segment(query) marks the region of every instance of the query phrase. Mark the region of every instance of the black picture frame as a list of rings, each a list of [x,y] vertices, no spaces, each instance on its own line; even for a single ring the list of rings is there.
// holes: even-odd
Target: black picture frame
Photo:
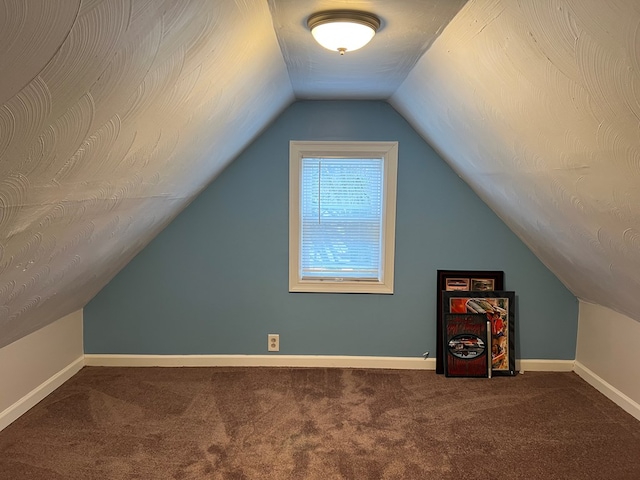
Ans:
[[[471,270],[437,270],[436,313],[436,374],[444,374],[443,320],[442,297],[441,292],[454,288],[459,291],[502,291],[504,288],[504,271]],[[493,288],[477,288],[490,286]]]
[[[459,313],[482,313],[486,315],[492,326],[491,342],[492,366],[492,376],[512,376],[516,374],[515,362],[516,358],[515,343],[515,292],[511,291],[444,291],[441,293],[442,299],[442,314]]]

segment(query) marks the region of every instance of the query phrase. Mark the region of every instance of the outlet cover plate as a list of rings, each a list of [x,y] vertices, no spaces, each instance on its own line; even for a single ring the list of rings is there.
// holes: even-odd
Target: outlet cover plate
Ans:
[[[279,334],[268,334],[268,351],[277,352],[279,351]]]

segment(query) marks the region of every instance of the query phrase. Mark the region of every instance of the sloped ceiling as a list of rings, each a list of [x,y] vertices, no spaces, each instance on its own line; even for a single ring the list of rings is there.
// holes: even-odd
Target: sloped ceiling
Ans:
[[[472,1],[456,16],[390,100],[393,104],[486,202],[578,298],[610,308],[640,321],[640,2],[634,0]]]
[[[84,305],[294,98],[387,98],[577,296],[640,319],[640,80],[640,4],[635,0],[492,0],[476,1],[422,0],[332,1],[254,0],[50,0],[44,1],[0,0],[0,203],[0,347]],[[317,47],[304,27],[305,17],[318,10],[339,7],[372,11],[382,16],[383,28],[367,48],[339,58]]]
[[[259,0],[229,1],[93,0],[0,0],[0,121],[0,347],[84,305],[253,138],[294,98],[266,2]]]

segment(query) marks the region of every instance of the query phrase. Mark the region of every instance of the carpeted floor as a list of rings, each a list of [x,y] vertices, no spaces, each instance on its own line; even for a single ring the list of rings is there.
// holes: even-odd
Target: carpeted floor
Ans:
[[[475,379],[444,378],[431,371],[257,368],[86,368],[0,434],[0,476],[1,480],[182,479],[568,479],[640,479],[640,423],[572,373],[527,373],[511,378]]]

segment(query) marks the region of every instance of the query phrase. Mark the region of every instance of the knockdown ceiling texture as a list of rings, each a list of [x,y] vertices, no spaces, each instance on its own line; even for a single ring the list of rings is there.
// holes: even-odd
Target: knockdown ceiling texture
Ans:
[[[636,0],[469,0],[327,1],[255,0],[0,0],[0,229],[0,347],[84,306],[108,281],[294,98],[387,98],[578,297],[640,319],[640,3]],[[382,15],[383,28],[366,49],[335,58],[315,44],[303,25],[308,15],[318,10],[337,7],[371,10]],[[372,83],[345,66],[350,61],[377,77]],[[312,74],[333,64],[331,81]],[[424,20],[422,28],[406,21],[412,17]]]

